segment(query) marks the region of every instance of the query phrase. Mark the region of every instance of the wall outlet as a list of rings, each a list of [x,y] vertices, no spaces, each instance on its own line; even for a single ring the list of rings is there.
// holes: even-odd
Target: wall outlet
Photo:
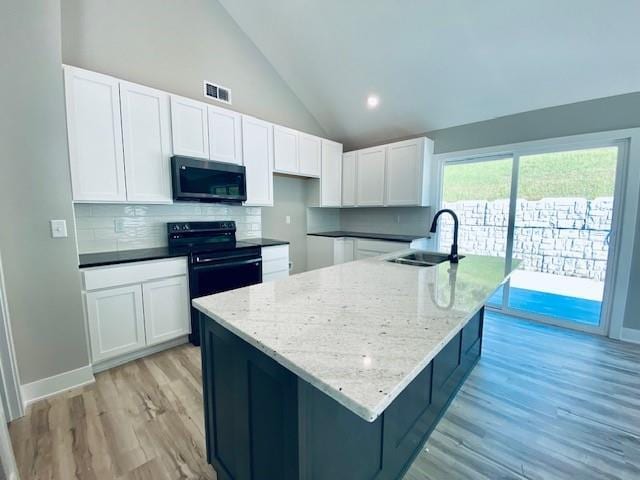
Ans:
[[[116,218],[114,221],[114,229],[115,233],[123,233],[125,228],[124,225],[124,219],[120,218]]]
[[[286,217],[285,215],[285,220],[286,224],[291,224],[291,216],[287,215]]]
[[[67,231],[66,220],[51,220],[50,223],[51,230],[51,234],[52,238],[66,238],[68,235]]]

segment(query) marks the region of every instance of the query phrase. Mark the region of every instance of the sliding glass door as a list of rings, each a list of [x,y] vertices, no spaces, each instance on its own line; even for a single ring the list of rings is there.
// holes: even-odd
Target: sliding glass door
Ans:
[[[513,161],[512,156],[497,156],[447,163],[443,171],[442,208],[448,208],[456,212],[459,219],[459,253],[507,257],[508,227]],[[449,215],[441,217],[439,231],[439,249],[448,252],[453,241],[453,221]],[[501,306],[503,302],[502,287],[490,300],[489,305]]]
[[[501,256],[507,259],[507,264],[517,263],[518,267],[509,281],[490,300],[488,305],[514,315],[603,334],[602,309],[612,229],[615,184],[619,147],[612,145],[601,147],[504,156],[480,159],[476,158],[444,163],[442,192],[442,207],[454,210],[460,217],[460,253]],[[444,251],[449,248],[452,236],[452,222],[448,221],[439,236],[439,248]]]

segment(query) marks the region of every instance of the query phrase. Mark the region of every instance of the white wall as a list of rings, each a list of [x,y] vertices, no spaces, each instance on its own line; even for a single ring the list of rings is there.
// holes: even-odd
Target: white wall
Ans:
[[[0,45],[3,73],[0,79],[0,121],[2,164],[0,179],[0,247],[2,252],[7,298],[20,377],[23,384],[88,365],[89,361],[85,337],[76,246],[73,233],[73,217],[66,136],[61,60],[60,3],[56,0],[9,0],[3,3],[0,19]],[[69,238],[53,240],[50,235],[48,219],[65,219],[70,230]]]
[[[104,73],[174,93],[205,101],[202,92],[204,79],[232,88],[233,109],[311,133],[324,135],[323,130],[269,63],[239,27],[217,0],[62,0],[62,18],[63,58],[65,63]]]

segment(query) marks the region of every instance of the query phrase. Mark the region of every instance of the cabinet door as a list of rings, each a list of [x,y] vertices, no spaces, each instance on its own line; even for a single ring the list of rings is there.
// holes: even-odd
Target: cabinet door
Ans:
[[[386,205],[414,206],[422,204],[422,184],[424,149],[424,142],[421,138],[402,142],[394,143],[387,146],[386,195]]]
[[[144,314],[147,345],[152,345],[168,341],[190,333],[190,308],[188,287],[186,275],[148,282],[143,284]]]
[[[357,156],[357,206],[380,206],[384,205],[384,199],[386,146],[374,147],[358,151]]]
[[[127,200],[139,202],[163,202],[168,203],[172,201],[170,162],[171,152],[171,130],[170,101],[167,93],[127,82],[120,82],[120,94],[122,117],[122,125],[126,178]]]
[[[247,200],[244,205],[267,206],[273,206],[273,129],[271,124],[248,116],[242,116],[243,161],[246,169]]]
[[[177,96],[171,96],[171,115],[172,127],[173,149],[175,155],[189,156],[208,159],[209,155],[208,122],[208,105],[204,103]]]
[[[98,362],[140,349],[145,347],[145,334],[143,310],[142,289],[140,285],[125,286],[86,293],[89,332],[93,362]]]
[[[341,206],[342,182],[342,144],[323,139],[322,144],[321,178],[320,181],[320,206],[325,207],[337,207]]]
[[[356,159],[356,152],[350,152],[343,155],[343,167],[342,190],[342,206],[356,206]]]
[[[301,175],[313,177],[319,177],[321,173],[321,164],[322,140],[319,138],[308,134],[300,133],[299,138],[299,170]]]
[[[350,238],[339,238],[335,239],[334,246],[334,264],[339,264],[349,262],[354,260],[354,239]]]
[[[64,67],[69,150],[73,197],[74,201],[126,201],[125,173],[120,112],[119,81],[114,78],[72,67]]]
[[[331,237],[326,237],[311,235],[307,235],[307,271],[322,268],[333,265],[335,260],[335,239]]]
[[[298,153],[298,132],[292,129],[275,125],[273,128],[274,162],[274,171],[284,173],[299,174]]]
[[[209,159],[217,161],[242,165],[242,145],[241,114],[230,110],[208,105],[209,152]]]

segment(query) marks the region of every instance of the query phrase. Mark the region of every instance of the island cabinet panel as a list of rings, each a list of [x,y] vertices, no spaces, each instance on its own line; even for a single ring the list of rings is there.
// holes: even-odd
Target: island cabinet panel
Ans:
[[[297,413],[297,377],[286,369],[247,343],[206,317],[201,315],[203,380],[207,458],[214,467],[220,480],[263,480],[274,479],[291,480],[299,478],[297,443],[298,422]]]
[[[326,480],[342,479],[357,480],[384,480],[401,479],[424,445],[480,356],[484,309],[481,309],[450,341],[374,422],[367,421],[325,393],[285,368],[268,356],[206,316],[201,314],[203,383],[207,448],[207,459],[214,467],[221,480],[269,480],[273,479]]]
[[[382,417],[371,423],[364,420],[316,388],[301,379],[299,385],[299,407],[300,429],[299,450],[301,458],[300,463],[300,479],[375,479],[382,473],[383,421]]]

